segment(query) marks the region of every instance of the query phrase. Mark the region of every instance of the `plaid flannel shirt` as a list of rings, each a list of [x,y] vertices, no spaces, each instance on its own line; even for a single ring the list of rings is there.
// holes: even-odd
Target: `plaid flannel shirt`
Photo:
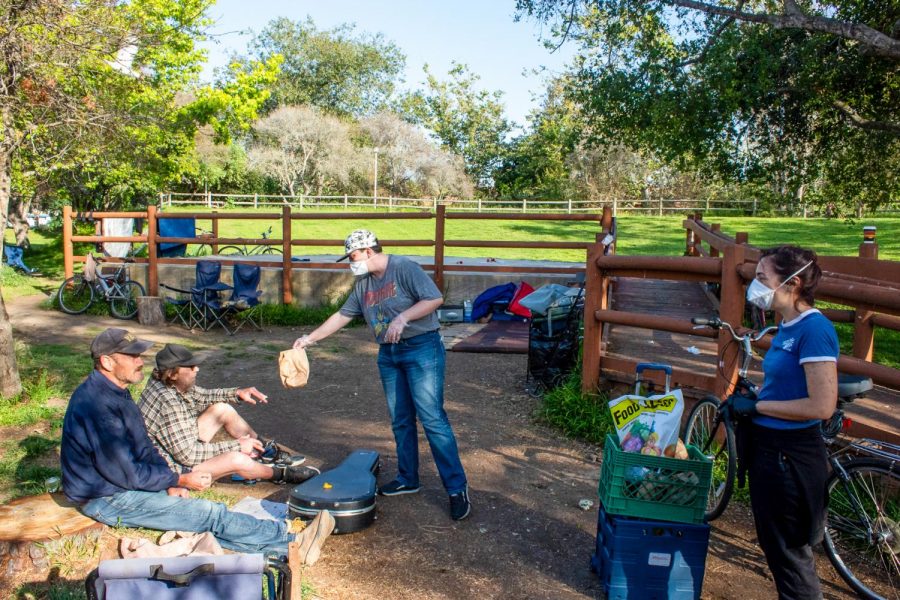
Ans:
[[[240,443],[235,440],[215,442],[204,442],[199,439],[198,416],[210,406],[216,403],[237,403],[236,388],[206,389],[196,385],[184,394],[180,393],[176,388],[166,386],[159,380],[151,378],[141,395],[139,407],[152,442],[169,465],[177,472],[184,472],[186,467],[192,467],[206,460],[223,453],[233,451],[240,451]]]

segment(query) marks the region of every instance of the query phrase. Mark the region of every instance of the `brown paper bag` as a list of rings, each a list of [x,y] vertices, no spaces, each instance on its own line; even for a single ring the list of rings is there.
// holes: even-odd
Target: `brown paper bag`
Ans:
[[[292,349],[281,352],[279,356],[279,371],[282,384],[285,388],[296,388],[306,386],[309,374],[309,362],[306,353],[304,349]]]

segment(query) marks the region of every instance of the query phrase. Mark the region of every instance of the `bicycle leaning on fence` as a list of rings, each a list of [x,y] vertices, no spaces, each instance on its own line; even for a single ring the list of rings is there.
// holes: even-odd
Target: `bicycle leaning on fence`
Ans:
[[[245,244],[240,246],[232,245],[224,246],[218,250],[218,255],[226,256],[237,255],[245,256],[275,254],[282,254],[282,249],[276,246],[265,244],[263,245],[249,246]],[[268,229],[260,234],[262,240],[268,240],[272,235],[273,227],[270,225]]]
[[[127,278],[127,264],[134,262],[133,258],[125,259],[112,274],[102,274],[96,264],[103,262],[103,258],[97,258],[90,254],[83,273],[66,279],[59,288],[57,298],[61,309],[68,314],[82,314],[96,301],[102,299],[109,303],[112,315],[121,319],[132,319],[138,312],[137,297],[146,295],[143,286],[139,283]],[[90,260],[96,265],[91,267]]]
[[[838,443],[838,436],[845,427],[844,407],[873,388],[871,379],[839,375],[837,408],[832,417],[822,422],[822,435],[829,449],[830,476],[827,481],[828,508],[824,550],[838,574],[863,598],[898,598],[900,593],[900,446],[868,439]],[[717,518],[724,512],[733,493],[737,467],[737,450],[734,429],[727,413],[718,410],[722,404],[716,396],[708,395],[701,399],[689,413],[682,436],[686,444],[694,445],[713,460],[713,479],[708,498],[706,516],[708,522]],[[756,398],[760,388],[747,376],[752,357],[752,344],[777,328],[772,327],[739,335],[730,324],[717,318],[705,319],[696,318],[691,321],[698,327],[727,330],[739,345],[741,362],[734,393]]]

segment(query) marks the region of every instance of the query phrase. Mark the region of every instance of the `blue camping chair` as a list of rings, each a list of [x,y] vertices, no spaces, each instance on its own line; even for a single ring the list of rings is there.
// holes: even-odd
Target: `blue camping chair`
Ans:
[[[189,329],[199,328],[206,331],[218,323],[231,333],[224,320],[224,316],[227,311],[220,298],[220,293],[232,289],[232,287],[219,281],[221,270],[221,263],[214,261],[197,261],[194,284],[190,289],[186,289],[160,283],[160,287],[176,293],[175,298],[167,295],[164,299],[167,305],[174,307],[174,314],[170,322],[180,322]]]
[[[191,218],[160,218],[158,221],[158,236],[163,237],[192,238],[196,238],[196,226],[195,219]],[[160,243],[158,246],[158,256],[166,258],[172,258],[185,256],[187,244],[168,243]]]
[[[23,258],[24,253],[23,248],[16,246],[5,244],[3,246],[4,262],[11,267],[19,270],[28,275],[33,275],[37,273],[37,269],[31,269],[24,263]]]
[[[233,333],[224,319],[229,310],[220,297],[221,292],[232,290],[232,286],[220,282],[221,270],[222,266],[220,262],[203,260],[197,262],[195,283],[191,290],[191,302],[196,315],[198,323],[205,332],[217,325],[221,325],[229,335]]]
[[[235,263],[233,271],[233,292],[231,297],[225,305],[230,315],[234,317],[234,328],[232,333],[236,333],[244,324],[250,324],[258,330],[262,329],[258,320],[258,311],[261,304],[259,298],[263,292],[259,289],[261,270],[258,265],[251,264]]]

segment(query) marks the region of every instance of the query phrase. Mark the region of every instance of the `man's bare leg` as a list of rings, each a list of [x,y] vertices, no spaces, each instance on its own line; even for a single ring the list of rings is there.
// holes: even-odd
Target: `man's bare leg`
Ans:
[[[257,462],[248,456],[240,452],[226,452],[205,461],[193,467],[191,470],[209,472],[214,480],[226,476],[237,474],[246,479],[260,479],[269,480],[273,478],[274,472],[272,467]]]
[[[258,438],[256,433],[231,405],[223,403],[216,403],[205,410],[198,418],[199,439],[204,442],[210,442],[220,429],[224,428],[231,438],[237,439],[248,434],[252,438]]]

